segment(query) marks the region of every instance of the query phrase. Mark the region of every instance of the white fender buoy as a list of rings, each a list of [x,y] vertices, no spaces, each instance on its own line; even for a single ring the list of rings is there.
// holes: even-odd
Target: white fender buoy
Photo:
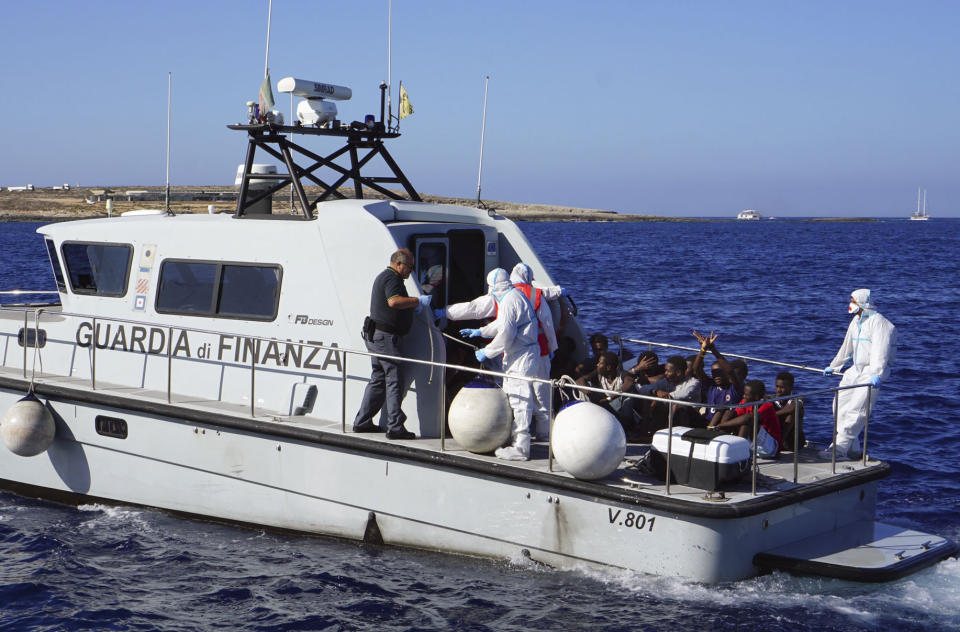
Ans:
[[[577,479],[592,480],[604,478],[617,469],[626,454],[626,438],[622,428],[615,416],[605,409],[595,404],[587,402],[576,402],[563,409],[555,418],[552,435],[552,444],[554,456],[563,469]]]
[[[461,388],[451,404],[448,414],[448,426],[453,437],[464,449],[476,453],[488,453],[504,445],[510,436],[512,421],[512,410],[506,395],[499,387],[486,381],[473,380]]]
[[[5,413],[0,430],[3,442],[8,449],[15,454],[22,456],[35,456],[44,452],[51,444],[55,434],[55,422],[49,410],[32,392],[25,397],[19,400]]]

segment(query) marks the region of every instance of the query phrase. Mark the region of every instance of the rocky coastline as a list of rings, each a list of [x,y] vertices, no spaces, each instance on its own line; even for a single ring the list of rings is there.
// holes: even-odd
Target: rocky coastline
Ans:
[[[32,191],[16,191],[0,190],[0,221],[25,221],[48,222],[104,217],[108,216],[107,199],[112,201],[112,214],[117,215],[129,210],[147,208],[163,208],[164,187],[150,186],[119,186],[115,187],[81,187],[62,189],[38,188]],[[687,222],[736,221],[732,218],[694,218],[670,217],[553,205],[484,200],[483,205],[512,220],[555,222]],[[208,186],[204,187],[171,187],[171,211],[175,213],[206,213],[210,204],[218,212],[232,212],[235,206],[235,189],[229,186]],[[476,200],[472,199],[427,195],[423,195],[423,201],[473,207],[477,206]],[[274,195],[274,214],[289,213],[289,190]],[[863,218],[814,218],[805,221],[873,221]],[[319,188],[307,187],[307,196],[311,199],[319,195]]]

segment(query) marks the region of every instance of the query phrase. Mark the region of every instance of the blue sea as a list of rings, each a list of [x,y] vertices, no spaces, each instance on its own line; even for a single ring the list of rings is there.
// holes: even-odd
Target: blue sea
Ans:
[[[732,630],[960,630],[960,561],[951,559],[899,581],[877,585],[775,574],[715,587],[615,570],[554,570],[519,561],[503,562],[262,531],[184,519],[153,510],[95,505],[65,506],[0,492],[0,630]],[[923,223],[899,219],[870,222],[811,222],[795,221],[660,223],[524,223],[520,225],[556,282],[570,289],[586,331],[686,345],[695,343],[690,331],[717,331],[720,351],[821,367],[833,358],[849,322],[846,307],[852,289],[871,287],[878,309],[898,327],[899,348],[891,379],[883,386],[871,421],[869,452],[892,463],[892,475],[880,484],[878,519],[960,540],[960,400],[957,359],[960,355],[960,220],[936,219]],[[0,289],[52,289],[53,284],[42,242],[34,233],[37,224],[0,223]],[[806,427],[809,440],[825,445],[830,436],[829,402],[812,402]],[[810,391],[837,383],[814,372],[796,371],[798,391]],[[749,375],[772,385],[776,369],[751,362]],[[643,347],[626,344],[634,355]]]

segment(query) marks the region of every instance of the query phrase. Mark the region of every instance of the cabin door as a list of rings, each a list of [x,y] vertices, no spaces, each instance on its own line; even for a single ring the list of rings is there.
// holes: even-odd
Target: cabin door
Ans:
[[[423,292],[434,296],[431,304],[433,308],[445,307],[449,304],[470,301],[485,293],[485,236],[481,229],[456,229],[442,235],[421,235],[413,238],[413,249],[416,260],[416,277]]]

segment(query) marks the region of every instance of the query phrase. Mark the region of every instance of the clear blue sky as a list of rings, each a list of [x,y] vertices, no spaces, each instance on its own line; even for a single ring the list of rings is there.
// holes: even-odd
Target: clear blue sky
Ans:
[[[393,83],[403,80],[417,112],[402,124],[404,135],[389,147],[420,192],[470,197],[475,196],[484,75],[491,75],[484,168],[483,198],[682,216],[730,216],[747,207],[769,215],[902,216],[914,210],[917,186],[928,189],[928,209],[934,216],[960,216],[960,1],[624,1],[594,2],[515,0],[453,1],[395,0],[393,4]],[[173,73],[172,184],[181,185],[229,184],[243,156],[245,137],[224,127],[245,117],[245,100],[255,99],[263,75],[267,0],[4,2],[4,59],[0,68],[0,184],[158,185],[163,183],[167,70]],[[289,75],[353,87],[354,99],[340,104],[340,118],[351,121],[378,110],[378,83],[387,77],[387,1],[274,0],[270,63],[273,82]],[[275,93],[280,108],[289,111],[289,97]]]

